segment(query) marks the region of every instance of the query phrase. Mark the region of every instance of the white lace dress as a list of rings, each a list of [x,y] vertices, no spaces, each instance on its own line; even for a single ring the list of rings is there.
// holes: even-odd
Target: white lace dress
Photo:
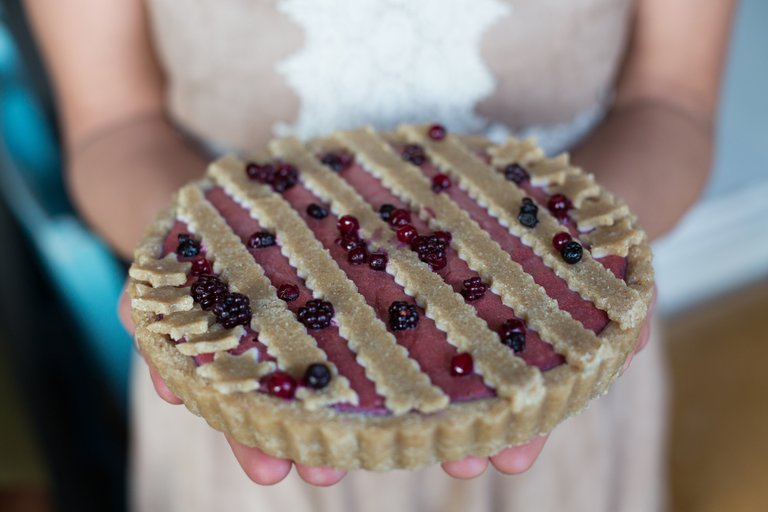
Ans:
[[[566,148],[598,121],[624,48],[631,0],[239,0],[150,0],[148,4],[158,53],[168,77],[168,109],[180,127],[209,147],[247,152],[260,147],[273,136],[291,133],[304,138],[368,123],[385,129],[403,122],[440,121],[454,131],[484,133],[497,138],[516,131],[535,135],[551,150]],[[467,482],[455,481],[436,468],[413,472],[351,473],[338,485],[324,490],[303,484],[294,473],[275,487],[260,487],[247,480],[221,435],[182,407],[167,405],[155,395],[143,363],[137,361],[133,383],[133,445],[131,475],[132,508],[141,511],[279,510],[284,511],[534,511],[647,512],[662,508],[664,385],[658,344],[652,342],[608,395],[593,403],[589,410],[557,427],[532,471],[509,478],[489,469],[483,477]]]

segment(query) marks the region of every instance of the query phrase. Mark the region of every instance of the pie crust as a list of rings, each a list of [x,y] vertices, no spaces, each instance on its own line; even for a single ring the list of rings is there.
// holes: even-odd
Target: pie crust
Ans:
[[[328,205],[334,216],[352,215],[359,221],[360,233],[388,252],[387,271],[457,349],[472,355],[474,370],[495,393],[493,397],[455,402],[423,372],[361,293],[290,204],[269,186],[247,178],[244,162],[229,156],[212,163],[205,178],[181,188],[171,207],[153,223],[135,253],[128,286],[139,348],[189,410],[246,445],[307,465],[370,470],[410,469],[472,455],[486,456],[549,431],[603,393],[618,376],[634,346],[651,299],[653,284],[650,247],[625,204],[596,184],[594,177],[571,165],[567,153],[550,159],[532,142],[513,139],[497,146],[480,137],[445,136],[441,141],[430,138],[428,126],[404,125],[394,133],[378,134],[369,128],[343,132],[304,144],[293,138],[275,139],[259,158],[291,162],[299,171],[300,184]],[[451,247],[503,302],[564,357],[565,363],[543,372],[514,354],[476,313],[474,308],[409,248],[398,241],[387,223],[343,176],[322,164],[318,156],[329,150],[343,150],[433,229],[451,232]],[[315,297],[332,303],[339,331],[384,400],[389,414],[369,414],[334,406],[358,404],[358,394],[283,300],[244,244],[205,196],[212,187],[220,187],[266,229],[276,233],[282,253]],[[573,291],[606,313],[609,321],[598,334],[586,328],[553,300],[448,194],[435,193],[419,167],[403,160],[395,148],[407,144],[420,144],[432,164],[538,256]],[[203,243],[206,258],[232,291],[248,296],[253,315],[249,326],[271,357],[261,361],[255,350],[232,354],[245,332],[244,325],[228,329],[192,300],[188,280],[191,264],[163,252],[163,243],[179,220]],[[565,194],[573,204],[574,233],[585,248],[581,261],[569,265],[552,245],[553,236],[567,229],[540,203],[535,227],[525,227],[516,218],[526,192],[498,171],[513,162],[526,168],[531,184],[547,194]],[[260,391],[260,379],[279,369],[299,379],[309,364],[323,362],[331,372],[331,382],[321,390],[299,385],[294,399],[286,400]],[[622,280],[596,260],[608,255],[626,258],[626,272]],[[214,354],[205,365],[195,361],[203,354]]]

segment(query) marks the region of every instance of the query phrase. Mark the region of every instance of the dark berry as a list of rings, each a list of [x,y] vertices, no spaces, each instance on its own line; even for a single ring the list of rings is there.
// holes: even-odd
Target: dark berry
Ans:
[[[504,169],[504,174],[506,179],[515,183],[520,184],[530,179],[529,173],[520,165],[516,163],[508,164]]]
[[[280,371],[276,371],[263,377],[260,381],[260,383],[270,395],[285,399],[291,399],[294,397],[297,386],[295,379],[285,372]]]
[[[345,251],[350,251],[364,244],[364,243],[359,237],[356,233],[350,233],[344,235],[340,238],[336,240],[336,243],[342,247]]]
[[[565,244],[560,251],[563,259],[566,263],[573,264],[579,262],[582,258],[583,253],[583,249],[580,243],[575,241],[572,241]]]
[[[573,208],[571,201],[567,197],[562,194],[553,194],[549,199],[547,205],[548,209],[554,214],[561,213],[565,213],[569,210]]]
[[[278,298],[287,302],[291,302],[295,300],[299,297],[299,290],[297,286],[289,284],[282,284],[278,289],[277,294]]]
[[[309,366],[304,375],[303,381],[305,385],[314,389],[321,389],[326,387],[330,383],[332,376],[331,372],[327,365],[322,363],[315,363],[310,365]]]
[[[412,329],[417,326],[419,318],[419,314],[415,306],[403,301],[394,301],[390,306],[388,310],[390,327],[395,331],[399,331],[403,330]]]
[[[304,307],[299,308],[297,315],[299,321],[310,329],[321,329],[329,326],[334,315],[334,311],[333,306],[329,302],[317,299],[307,301]]]
[[[385,221],[389,221],[390,217],[390,214],[395,210],[395,206],[391,204],[383,204],[379,209],[379,215],[381,219]]]
[[[195,302],[199,303],[203,310],[211,310],[217,302],[225,297],[228,293],[228,287],[217,276],[207,275],[201,275],[191,287],[191,294]]]
[[[403,226],[411,222],[411,216],[409,212],[403,209],[395,209],[390,213],[389,218],[389,224],[393,227],[398,227]]]
[[[449,177],[445,174],[439,174],[434,176],[432,180],[432,190],[435,192],[440,192],[446,190],[451,187],[452,183]]]
[[[527,213],[538,214],[538,206],[530,198],[526,197],[522,200],[520,211],[522,213]]]
[[[473,357],[468,353],[459,353],[452,358],[450,365],[451,366],[450,371],[451,375],[456,376],[465,376],[471,374],[473,371]]]
[[[271,163],[262,164],[251,162],[246,165],[245,171],[248,177],[253,180],[266,184],[271,184],[274,180],[276,169]]]
[[[447,260],[445,250],[447,246],[447,242],[442,238],[432,235],[426,236],[422,235],[414,238],[411,242],[411,249],[417,252],[420,260],[429,264],[432,270],[440,270],[446,266]]]
[[[271,183],[273,189],[277,192],[283,192],[294,186],[298,181],[298,169],[291,164],[284,162],[279,162],[273,181]]]
[[[338,153],[328,152],[321,158],[321,162],[335,172],[342,172],[350,166],[352,162],[352,156],[348,153],[344,152]]]
[[[426,162],[426,155],[424,151],[423,147],[414,144],[410,144],[405,146],[401,154],[402,158],[407,161],[417,166],[420,166]]]
[[[369,255],[367,249],[364,245],[355,248],[349,251],[348,256],[348,260],[351,264],[356,265],[361,265],[367,263]]]
[[[408,243],[415,238],[418,234],[417,230],[410,224],[406,224],[398,228],[396,232],[397,237],[400,242],[404,243]]]
[[[524,323],[518,319],[509,319],[503,323],[499,333],[500,339],[503,344],[513,349],[514,353],[519,353],[525,349],[526,331]]]
[[[247,247],[251,249],[258,249],[273,246],[277,243],[274,235],[267,231],[263,230],[255,233],[250,237],[247,243]]]
[[[373,253],[369,255],[369,265],[371,269],[378,271],[384,271],[388,262],[388,258],[386,254],[382,253]]]
[[[553,247],[558,251],[562,250],[566,244],[572,241],[572,238],[570,234],[566,232],[560,232],[555,235],[552,240]]]
[[[536,214],[522,212],[518,215],[518,219],[521,224],[526,227],[531,228],[535,227],[537,225],[538,221]]]
[[[219,323],[226,328],[232,328],[238,325],[242,325],[247,326],[251,320],[252,314],[248,297],[239,293],[229,293],[222,298],[217,300],[212,309]]]
[[[200,242],[194,239],[188,234],[179,234],[178,239],[179,243],[176,250],[176,254],[183,257],[187,258],[191,258],[197,256],[200,251]]]
[[[439,124],[434,124],[429,127],[428,132],[428,136],[433,140],[439,141],[444,139],[447,133],[445,127]]]
[[[445,231],[434,231],[434,236],[443,241],[447,244],[449,244],[452,239],[452,235],[449,232]]]
[[[340,217],[337,223],[337,227],[342,235],[346,235],[354,233],[356,234],[359,229],[359,222],[355,217],[348,215]]]
[[[463,287],[460,293],[461,293],[467,301],[474,301],[482,298],[487,290],[487,286],[482,282],[480,277],[474,277],[463,281]]]
[[[294,165],[284,162],[262,164],[250,162],[246,166],[245,171],[249,178],[253,180],[261,183],[270,185],[276,192],[282,192],[294,186],[298,181],[298,171]]]
[[[322,219],[327,217],[328,213],[327,209],[315,203],[313,203],[308,206],[306,210],[308,215],[316,219]]]
[[[200,276],[213,273],[211,264],[205,257],[201,257],[193,260],[191,267],[190,274],[194,276]]]

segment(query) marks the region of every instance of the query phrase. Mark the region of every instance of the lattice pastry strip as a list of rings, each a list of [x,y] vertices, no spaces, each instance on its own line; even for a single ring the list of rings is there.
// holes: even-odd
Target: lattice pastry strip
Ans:
[[[635,325],[645,316],[645,306],[638,294],[585,252],[579,264],[573,265],[565,263],[558,251],[553,248],[550,240],[563,229],[550,213],[541,207],[538,216],[539,222],[534,229],[522,226],[517,219],[517,212],[525,195],[523,191],[467,150],[458,139],[450,135],[439,142],[432,141],[425,135],[425,130],[415,126],[404,126],[401,131],[411,141],[423,145],[434,164],[457,180],[462,188],[513,234],[517,236],[537,254],[556,274],[567,282],[570,288],[606,311],[609,317],[627,328]],[[423,183],[427,183],[426,178],[411,167],[409,173],[420,177]],[[430,195],[423,194],[426,201],[430,201]],[[457,205],[451,210],[460,211]],[[419,204],[423,208],[427,204]]]
[[[601,257],[609,255],[614,255],[624,257],[628,255],[630,247],[642,242],[644,238],[644,234],[634,226],[631,216],[627,216],[610,226],[601,226],[590,232],[582,235],[581,239],[586,243],[590,245],[590,250],[594,257]]]
[[[240,355],[233,355],[227,352],[220,352],[215,355],[212,362],[198,367],[196,371],[199,375],[211,381],[213,386],[219,391],[226,394],[237,392],[247,392],[257,390],[260,385],[260,378],[276,370],[276,364],[270,361],[258,362],[258,351],[252,348]]]
[[[301,170],[300,177],[306,187],[329,204],[337,215],[351,214],[356,217],[365,236],[370,238],[374,233],[378,234],[382,246],[388,249],[389,263],[386,270],[425,310],[427,316],[435,321],[436,326],[447,333],[447,340],[460,350],[472,353],[476,371],[502,396],[509,398],[516,410],[543,398],[541,375],[536,368],[529,367],[509,349],[501,344],[496,333],[492,332],[471,306],[411,251],[400,247],[394,236],[386,237],[391,232],[388,225],[382,221],[367,202],[344,180],[323,166],[296,139],[288,138],[274,141],[271,146],[277,155],[298,165]]]
[[[491,146],[488,150],[488,154],[492,157],[492,165],[503,166],[514,163],[517,163],[524,166],[534,161],[539,160],[545,157],[543,150],[532,140],[522,140],[514,138],[509,138],[504,144]]]
[[[293,375],[301,375],[310,364],[327,361],[325,353],[318,348],[315,341],[276,295],[276,291],[240,240],[223,218],[205,198],[202,191],[194,184],[183,188],[179,194],[179,217],[187,223],[191,231],[200,236],[214,261],[214,270],[219,273],[232,290],[244,294],[249,298],[253,315],[250,327],[259,333],[259,340],[266,345],[268,352],[278,361],[278,365]],[[348,380],[339,374],[335,366],[327,362],[333,376],[323,395],[334,402],[346,402],[357,404],[357,394],[350,388]]]
[[[150,331],[159,334],[169,335],[173,340],[179,340],[191,334],[204,334],[208,329],[210,324],[213,320],[213,315],[202,310],[199,306],[195,305],[193,309],[186,311],[175,312],[151,323],[146,327]]]
[[[151,287],[174,286],[179,286],[185,284],[187,280],[187,274],[191,267],[191,263],[178,261],[175,254],[171,253],[160,259],[147,256],[138,259],[129,269],[129,276],[139,281],[150,283]]]
[[[601,226],[609,226],[615,223],[619,219],[623,218],[629,215],[629,209],[627,205],[607,192],[602,192],[597,198],[585,200],[579,209],[573,210],[572,215],[577,224],[579,231],[586,232]]]
[[[408,356],[408,352],[396,340],[356,288],[355,284],[345,274],[297,213],[282,197],[270,191],[268,187],[251,182],[244,175],[241,164],[236,172],[228,172],[226,167],[214,164],[210,171],[211,176],[224,188],[225,192],[249,210],[262,226],[268,229],[280,229],[278,235],[283,253],[312,290],[314,295],[333,303],[340,334],[344,337],[380,393],[385,397],[387,407],[397,414],[413,410],[431,412],[444,408],[448,403],[448,396],[430,382],[426,374],[422,373],[417,363]]]
[[[575,208],[580,208],[586,199],[596,197],[600,194],[600,187],[596,182],[593,175],[582,173],[572,175],[568,175],[563,185],[554,185],[548,189],[551,194],[563,194],[571,201]]]
[[[136,284],[136,291],[137,297],[133,298],[131,302],[133,308],[140,311],[146,311],[158,314],[166,315],[181,311],[188,311],[192,309],[194,304],[189,287],[163,286],[155,288],[140,284]]]
[[[241,339],[245,333],[245,329],[241,326],[237,326],[231,329],[227,329],[217,323],[213,323],[207,331],[201,334],[190,334],[186,336],[186,343],[181,343],[176,345],[177,350],[185,355],[192,356],[208,353],[212,353],[224,351],[237,347]]]

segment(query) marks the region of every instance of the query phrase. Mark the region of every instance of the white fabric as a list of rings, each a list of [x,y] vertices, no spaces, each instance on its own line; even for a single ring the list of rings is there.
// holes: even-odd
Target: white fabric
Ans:
[[[348,129],[371,123],[380,129],[393,128],[404,121],[423,122],[439,119],[452,130],[465,133],[482,131],[489,123],[474,112],[476,104],[494,91],[495,83],[480,54],[481,37],[489,25],[508,12],[509,7],[496,0],[358,0],[350,1],[328,0],[284,0],[278,7],[304,30],[305,42],[303,48],[277,65],[278,69],[299,99],[301,107],[298,119],[293,125],[280,124],[275,127],[278,135],[293,134],[303,139],[326,134],[329,126],[339,129]]]

